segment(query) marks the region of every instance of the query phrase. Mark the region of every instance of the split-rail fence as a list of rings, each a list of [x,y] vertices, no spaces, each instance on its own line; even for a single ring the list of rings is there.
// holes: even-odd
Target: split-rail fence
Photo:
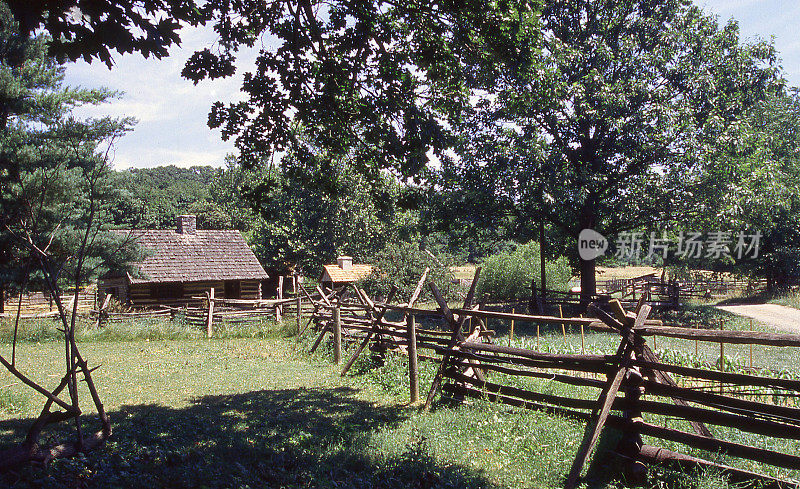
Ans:
[[[731,480],[756,481],[764,487],[796,487],[796,483],[645,443],[643,436],[703,450],[715,459],[720,454],[792,470],[800,470],[800,457],[791,450],[777,450],[764,443],[746,444],[733,432],[750,433],[766,438],[800,440],[800,409],[792,402],[769,402],[766,396],[752,396],[755,389],[769,389],[773,399],[794,399],[800,391],[800,380],[776,375],[730,372],[663,362],[648,344],[648,338],[655,336],[719,343],[766,345],[773,347],[800,347],[800,335],[751,331],[707,330],[665,325],[648,317],[652,309],[643,295],[632,310],[626,310],[618,300],[590,306],[591,317],[570,318],[486,311],[473,303],[479,268],[462,308],[450,309],[433,282],[427,284],[439,307],[433,311],[413,307],[425,280],[425,276],[408,302],[395,303],[396,289],[390,290],[385,301],[373,301],[364,290],[353,287],[349,301],[333,293],[312,301],[315,310],[299,333],[316,332],[313,351],[327,338],[333,341],[334,361],[343,364],[343,376],[367,347],[375,358],[391,350],[407,355],[410,399],[428,410],[437,396],[459,401],[478,398],[527,409],[540,410],[586,422],[585,433],[564,486],[575,488],[604,428],[609,427],[621,431],[621,439],[613,452],[622,460],[627,476],[633,480],[646,476],[646,465],[663,464],[683,469],[700,467],[723,471]],[[487,325],[489,320],[515,322],[570,325],[607,332],[619,338],[617,349],[601,354],[552,353],[498,344]],[[433,361],[439,366],[426,397],[420,399],[418,361]],[[565,385],[574,395],[555,395],[519,379],[544,379]],[[424,316],[436,318],[445,328],[419,328],[414,317]],[[343,344],[353,343],[351,357],[345,360]],[[695,385],[719,384],[720,392]]]

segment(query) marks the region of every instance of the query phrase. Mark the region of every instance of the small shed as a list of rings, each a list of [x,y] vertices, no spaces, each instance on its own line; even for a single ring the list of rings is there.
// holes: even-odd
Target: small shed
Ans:
[[[239,231],[233,230],[197,230],[195,215],[177,216],[176,230],[118,230],[144,249],[145,259],[132,265],[137,273],[120,275],[106,275],[98,281],[98,292],[102,298],[108,293],[122,302],[135,306],[162,305],[178,305],[187,303],[194,297],[202,295],[213,287],[217,298],[242,299],[261,299],[261,281],[269,277]]]
[[[320,280],[324,286],[332,289],[344,285],[355,282],[368,276],[372,271],[372,265],[366,264],[353,264],[352,257],[346,256],[341,256],[337,258],[337,264],[323,265],[323,271]]]

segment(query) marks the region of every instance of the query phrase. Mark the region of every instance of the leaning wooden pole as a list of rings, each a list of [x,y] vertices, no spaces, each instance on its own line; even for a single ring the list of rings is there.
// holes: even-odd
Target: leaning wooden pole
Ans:
[[[380,328],[380,324],[387,310],[385,307],[379,312],[377,312],[374,304],[365,293],[367,292],[363,291],[358,291],[359,294],[371,309],[372,320],[373,324],[373,330],[366,335],[341,372],[341,376],[344,376],[349,370],[372,338]],[[387,304],[392,301],[398,289],[396,285],[392,285],[386,299]]]
[[[462,316],[457,322],[443,297],[434,283],[430,281],[429,285],[432,293],[439,306],[439,307],[447,322],[452,329],[452,333],[448,343],[448,350],[452,350],[458,342],[463,340],[461,329],[467,317],[466,315]],[[433,380],[423,408],[426,412],[429,410],[436,393],[439,389],[444,371],[447,367],[450,356],[447,350],[442,358],[436,374]],[[480,275],[481,267],[477,267],[475,271],[474,277],[468,293],[464,301],[464,305],[463,309],[470,309],[473,301],[477,285]]]
[[[627,317],[623,325],[622,338],[616,356],[617,369],[613,377],[609,377],[607,385],[601,393],[591,419],[586,428],[583,439],[564,486],[565,489],[573,489],[577,486],[581,472],[595,445],[610,413],[612,405],[630,364],[631,356],[634,352],[634,345],[630,340],[629,334],[638,326],[642,326],[650,311],[650,306],[644,305],[634,321]]]
[[[298,289],[296,287],[296,296],[295,301],[296,315],[295,313],[296,319],[296,327],[299,336],[301,330],[302,316],[302,303],[301,296]]]

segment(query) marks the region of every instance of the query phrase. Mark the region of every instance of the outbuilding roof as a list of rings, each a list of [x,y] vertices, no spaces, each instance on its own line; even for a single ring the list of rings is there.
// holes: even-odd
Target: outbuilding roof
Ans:
[[[146,256],[142,261],[134,264],[142,277],[135,277],[129,275],[130,283],[147,283],[231,280],[261,280],[269,277],[239,231],[233,230],[197,230],[192,234],[180,233],[175,230],[119,230],[116,232],[126,234],[144,249]]]
[[[352,264],[350,268],[346,270],[341,268],[338,264],[333,264],[329,265],[324,265],[322,280],[323,282],[342,283],[349,283],[357,281],[368,276],[372,270],[372,265],[366,264]]]

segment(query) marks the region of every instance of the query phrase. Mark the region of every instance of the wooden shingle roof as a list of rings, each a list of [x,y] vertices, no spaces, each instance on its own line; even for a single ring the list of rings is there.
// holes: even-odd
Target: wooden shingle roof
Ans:
[[[172,230],[120,230],[145,250],[146,256],[143,261],[133,264],[143,277],[129,276],[131,283],[183,282],[217,280],[261,280],[269,277],[239,231],[231,230],[197,230],[195,234],[182,234]]]
[[[372,266],[368,264],[353,264],[349,270],[345,270],[338,266],[338,264],[332,264],[323,266],[322,282],[345,283],[355,282],[369,275],[372,270]]]

